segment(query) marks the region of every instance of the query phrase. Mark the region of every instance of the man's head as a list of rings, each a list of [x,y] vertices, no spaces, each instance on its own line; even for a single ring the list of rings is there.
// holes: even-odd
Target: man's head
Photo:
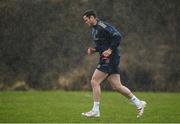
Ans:
[[[91,27],[92,26],[96,25],[97,21],[97,16],[95,11],[93,10],[86,10],[83,15],[83,17],[84,23]]]

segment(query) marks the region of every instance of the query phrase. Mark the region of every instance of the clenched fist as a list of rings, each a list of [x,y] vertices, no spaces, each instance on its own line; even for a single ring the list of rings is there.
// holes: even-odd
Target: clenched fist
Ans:
[[[96,51],[94,48],[89,47],[87,51],[87,54],[90,55],[94,54]]]

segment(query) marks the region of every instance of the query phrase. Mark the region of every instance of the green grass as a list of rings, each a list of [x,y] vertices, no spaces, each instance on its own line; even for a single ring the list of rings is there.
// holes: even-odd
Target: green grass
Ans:
[[[91,122],[96,123],[105,123],[128,122],[133,122],[137,123],[150,122],[180,122],[180,93],[135,93],[138,97],[146,100],[148,104],[143,117],[139,119],[136,119],[136,110],[134,106],[124,97],[115,92],[102,92],[101,103],[101,118],[86,118],[81,116],[81,112],[87,111],[91,109],[92,103],[91,92],[77,92],[55,91],[40,91],[18,92],[12,92],[0,92],[0,122],[9,122],[9,123],[13,122],[20,123],[20,122],[24,123],[28,122],[49,123],[47,122],[54,123],[61,123],[59,122],[67,123],[71,122],[82,123],[80,122],[87,123]]]

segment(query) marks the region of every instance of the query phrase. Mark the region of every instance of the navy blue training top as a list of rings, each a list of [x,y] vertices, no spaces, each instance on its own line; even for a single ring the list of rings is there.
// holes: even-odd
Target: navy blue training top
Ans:
[[[96,46],[95,47],[96,51],[100,53],[100,55],[106,50],[109,48],[112,50],[112,54],[120,53],[119,52],[118,47],[120,43],[122,36],[122,34],[116,29],[111,25],[102,21],[98,20],[97,19],[97,23],[96,25],[92,27],[92,37],[94,41]]]

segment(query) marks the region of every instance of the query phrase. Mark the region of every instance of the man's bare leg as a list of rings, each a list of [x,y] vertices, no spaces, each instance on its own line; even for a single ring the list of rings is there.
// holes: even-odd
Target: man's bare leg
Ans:
[[[137,117],[143,116],[142,115],[144,111],[144,108],[146,104],[146,102],[144,101],[139,100],[134,94],[133,96],[133,94],[127,87],[123,86],[120,79],[120,75],[118,74],[113,74],[108,77],[108,81],[110,82],[112,87],[120,93],[131,100],[132,103],[136,106],[138,110],[138,114]]]
[[[130,99],[131,97],[132,99],[133,94],[132,93],[127,87],[123,86],[120,79],[120,75],[118,74],[111,74],[108,78],[108,80],[113,88],[114,89],[118,91],[120,93],[126,97]]]
[[[100,112],[99,110],[100,102],[101,90],[100,83],[109,75],[105,73],[100,71],[97,69],[96,69],[93,75],[91,80],[91,84],[93,92],[93,100],[94,102],[92,110],[88,112],[82,113],[83,116],[90,117],[98,117],[100,116]]]
[[[109,74],[107,74],[96,69],[93,75],[91,80],[91,84],[93,92],[93,98],[94,102],[99,102],[100,100],[101,91],[100,84],[107,76]]]

